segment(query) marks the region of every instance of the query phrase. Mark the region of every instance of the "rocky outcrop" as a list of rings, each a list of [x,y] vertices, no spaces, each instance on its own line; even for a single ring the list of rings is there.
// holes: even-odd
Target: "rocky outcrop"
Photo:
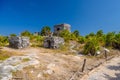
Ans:
[[[44,40],[44,47],[47,48],[51,48],[55,49],[61,47],[59,46],[64,44],[64,39],[60,37],[57,37],[53,36],[51,37],[46,37]]]
[[[30,42],[29,43],[29,38],[27,37],[9,37],[9,46],[13,48],[19,49],[28,47]]]
[[[36,57],[38,56],[34,53],[30,54],[27,54],[23,56],[13,56],[4,61],[0,62],[0,80],[14,80],[12,79],[13,75],[12,77],[12,72],[14,72],[18,71],[23,70],[23,68],[33,65],[35,65],[39,64],[39,61],[37,59],[40,57]]]

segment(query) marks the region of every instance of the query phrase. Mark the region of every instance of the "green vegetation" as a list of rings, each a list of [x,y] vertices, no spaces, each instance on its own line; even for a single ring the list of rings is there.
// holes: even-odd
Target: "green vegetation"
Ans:
[[[13,53],[5,51],[0,50],[0,60],[5,60],[11,56],[14,55]]]
[[[31,60],[29,58],[25,58],[21,61],[23,62],[27,62]]]
[[[32,34],[28,31],[27,30],[22,32],[21,31],[21,36],[26,36],[30,37]]]
[[[78,30],[76,30],[72,33],[77,37],[81,36],[80,35]]]
[[[0,36],[0,46],[5,46],[8,42],[8,37],[6,36]]]
[[[88,55],[88,54],[93,55],[95,55],[97,51],[98,51],[100,47],[105,47],[117,49],[120,49],[120,31],[119,33],[113,32],[109,32],[106,34],[104,34],[102,30],[100,30],[95,33],[92,32],[85,36],[81,36],[79,31],[77,30],[76,30],[72,32],[67,31],[69,30],[64,30],[60,32],[59,36],[63,38],[64,38],[64,39],[67,44],[66,46],[66,43],[63,47],[62,44],[60,50],[67,51],[65,50],[69,50],[69,47],[67,47],[70,41],[76,41],[77,43],[82,45],[83,46],[79,48],[83,50],[83,54]],[[51,28],[48,26],[44,26],[41,31],[40,34],[36,35],[35,35],[32,33],[28,31],[25,31],[21,32],[21,36],[26,36],[30,38],[31,46],[34,47],[38,47],[43,46],[44,37],[49,35],[50,33],[51,35]],[[8,37],[6,36],[0,36],[0,46],[4,46],[8,44]],[[18,36],[15,34],[10,34],[10,36]]]
[[[14,37],[18,35],[15,34],[10,34],[10,37]]]
[[[43,45],[43,43],[44,37],[39,35],[35,36],[33,35],[30,36],[30,41],[32,45],[32,47],[39,47]]]
[[[66,42],[68,42],[72,40],[73,41],[75,41],[81,44],[84,44],[84,47],[82,47],[83,49],[83,54],[88,55],[88,54],[93,55],[95,55],[97,51],[98,51],[100,47],[105,47],[117,49],[120,49],[120,32],[118,33],[113,32],[109,32],[106,34],[104,34],[102,30],[100,30],[95,33],[91,32],[91,33],[85,36],[83,36],[79,35],[79,31],[76,30],[72,33],[68,32],[70,31],[64,30],[60,33],[60,36],[64,38]],[[62,48],[64,48],[63,45]]]
[[[25,36],[30,38],[30,42],[32,45],[30,46],[34,47],[38,47],[43,45],[43,43],[44,37],[40,35],[35,35],[28,31],[25,31],[21,33],[21,36]]]
[[[41,31],[41,35],[44,36],[46,36],[50,34],[51,30],[52,29],[48,26],[44,26]]]
[[[96,38],[92,38],[85,44],[84,49],[84,54],[89,54],[94,56],[95,55],[97,50],[99,50],[99,44]]]
[[[73,40],[77,41],[79,36],[79,32],[76,31],[72,33],[67,30],[63,30],[62,32],[61,30],[60,36],[64,38],[66,42],[67,41],[68,43],[68,41]]]

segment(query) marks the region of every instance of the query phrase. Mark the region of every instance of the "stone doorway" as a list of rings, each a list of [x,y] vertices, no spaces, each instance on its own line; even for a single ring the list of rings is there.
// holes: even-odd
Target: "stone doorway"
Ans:
[[[51,41],[49,40],[47,40],[48,48],[51,48]]]
[[[57,31],[60,31],[60,28],[57,28]]]

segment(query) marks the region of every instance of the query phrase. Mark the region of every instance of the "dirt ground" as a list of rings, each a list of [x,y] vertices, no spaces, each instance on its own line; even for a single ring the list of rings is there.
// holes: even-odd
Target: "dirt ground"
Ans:
[[[74,73],[75,72],[76,72],[79,67],[81,67],[84,57],[80,56],[70,55],[65,55],[61,53],[61,54],[56,52],[56,51],[48,49],[40,48],[28,48],[20,50],[4,47],[3,50],[15,53],[19,55],[32,54],[30,53],[34,54],[38,54],[36,55],[40,58],[38,59],[40,63],[39,65],[31,66],[25,68],[21,71],[18,71],[13,74],[13,78],[22,78],[22,80],[69,80],[69,79]]]
[[[85,74],[81,80],[120,80],[120,56],[118,56],[114,58],[109,61],[106,62],[97,68],[93,70],[86,75]]]
[[[105,61],[105,59],[102,55],[102,59],[100,55],[100,57],[93,57],[77,55],[65,55],[64,53],[56,51],[56,50],[47,49],[43,48],[34,48],[18,49],[14,49],[6,47],[5,47],[1,50],[12,52],[18,54],[19,57],[19,55],[32,54],[38,54],[36,55],[40,58],[37,59],[40,63],[37,65],[26,67],[22,70],[21,71],[13,72],[13,79],[11,80],[81,80],[79,79],[86,80],[90,80],[88,79],[87,79],[88,77],[84,79],[85,78],[81,78],[85,76],[84,75],[88,74],[97,67],[104,63]],[[84,72],[81,72],[83,64],[84,59],[88,60],[86,62],[86,63],[85,67]],[[111,51],[112,55],[114,53],[119,53],[119,51]],[[91,80],[93,79],[89,79]],[[110,56],[111,58],[111,55]]]

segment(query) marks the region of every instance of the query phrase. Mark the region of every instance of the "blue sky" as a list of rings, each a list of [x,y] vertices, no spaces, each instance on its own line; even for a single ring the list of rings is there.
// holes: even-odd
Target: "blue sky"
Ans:
[[[28,30],[32,32],[40,31],[42,27],[47,25],[51,27],[52,29],[55,24],[63,23],[67,23],[71,24],[72,28],[71,26],[72,31],[77,30],[79,30],[81,35],[83,35],[87,34],[91,32],[95,32],[101,29],[106,33],[110,31],[120,31],[120,0],[0,0],[0,34],[3,35],[8,35],[12,33],[14,33],[18,34],[23,31],[26,30]]]

